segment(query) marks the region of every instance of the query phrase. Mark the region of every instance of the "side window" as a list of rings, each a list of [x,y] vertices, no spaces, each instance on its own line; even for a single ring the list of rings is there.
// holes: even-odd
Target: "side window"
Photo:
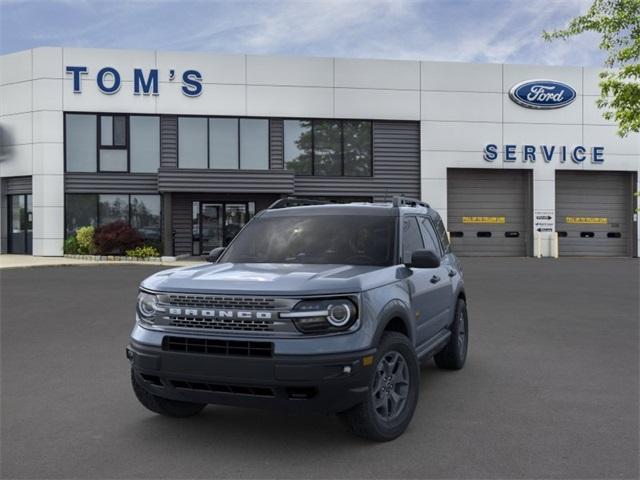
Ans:
[[[443,247],[445,253],[450,253],[450,244],[446,229],[442,220],[438,215],[437,217],[433,219],[437,234]]]
[[[416,250],[424,248],[422,237],[418,225],[416,217],[407,217],[403,219],[403,236],[402,245],[403,243],[402,255],[403,263],[410,263],[412,254]]]
[[[425,245],[425,249],[431,250],[437,254],[442,256],[442,251],[437,237],[432,225],[429,219],[425,217],[421,217],[419,221],[424,240]]]

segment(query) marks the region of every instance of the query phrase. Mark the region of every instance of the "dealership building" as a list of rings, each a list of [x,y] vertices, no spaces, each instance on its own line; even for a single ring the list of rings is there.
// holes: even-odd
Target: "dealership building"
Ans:
[[[456,254],[477,256],[638,256],[638,172],[640,168],[640,135],[617,136],[615,124],[603,118],[595,103],[599,93],[597,68],[272,56],[65,48],[37,48],[0,57],[0,182],[2,252],[52,256],[63,255],[63,241],[79,227],[125,220],[166,256],[198,255],[228,243],[249,218],[281,197],[290,196],[336,201],[384,201],[399,194],[424,199],[443,216]]]

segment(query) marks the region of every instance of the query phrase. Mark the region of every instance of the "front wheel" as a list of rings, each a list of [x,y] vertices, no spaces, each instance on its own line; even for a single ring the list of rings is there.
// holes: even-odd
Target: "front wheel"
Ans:
[[[437,367],[442,369],[457,370],[461,369],[466,361],[468,345],[468,315],[465,301],[462,299],[458,299],[456,308],[455,317],[450,330],[451,336],[447,344],[434,358]]]
[[[418,361],[413,347],[408,338],[400,333],[388,332],[383,335],[374,363],[374,369],[372,373],[367,400],[348,411],[338,415],[354,434],[371,440],[383,442],[395,439],[405,431],[413,416],[418,401],[420,375]]]

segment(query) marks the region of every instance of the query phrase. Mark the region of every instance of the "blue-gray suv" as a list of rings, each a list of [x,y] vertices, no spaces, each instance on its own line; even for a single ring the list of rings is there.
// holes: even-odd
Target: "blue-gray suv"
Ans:
[[[378,441],[392,440],[404,432],[412,418],[419,396],[420,362],[432,356],[440,369],[462,369],[467,355],[468,321],[462,267],[450,250],[447,233],[439,214],[422,201],[396,196],[391,203],[324,204],[313,200],[283,199],[256,215],[226,248],[214,249],[209,255],[210,264],[161,271],[142,281],[137,302],[136,321],[127,350],[134,393],[144,406],[159,414],[182,417],[196,415],[208,404],[287,409],[336,414],[358,435]]]

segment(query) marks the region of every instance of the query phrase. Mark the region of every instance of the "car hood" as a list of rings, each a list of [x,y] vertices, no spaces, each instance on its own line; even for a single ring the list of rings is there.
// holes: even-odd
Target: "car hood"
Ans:
[[[239,264],[223,263],[221,264],[207,264],[161,271],[143,281],[140,287],[154,291],[189,293],[203,293],[279,295],[305,295],[347,293],[356,293],[387,284],[395,281],[397,267],[299,264],[275,264],[269,263],[253,264],[243,263]]]

